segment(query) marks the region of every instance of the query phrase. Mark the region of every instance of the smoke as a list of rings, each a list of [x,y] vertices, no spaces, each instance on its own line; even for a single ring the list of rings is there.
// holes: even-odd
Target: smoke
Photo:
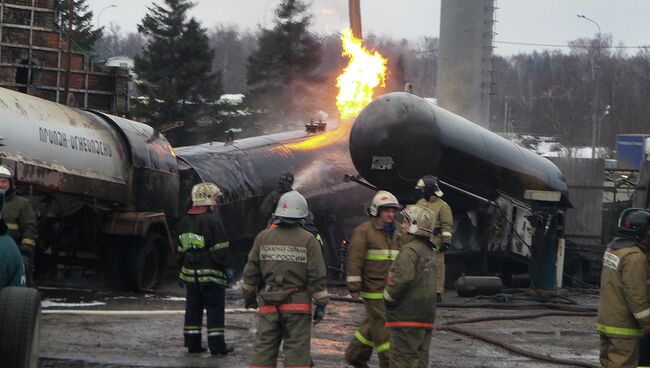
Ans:
[[[300,192],[306,188],[322,187],[320,185],[316,185],[318,182],[331,180],[330,172],[335,169],[335,167],[322,161],[318,160],[311,163],[311,164],[294,174],[294,189]]]

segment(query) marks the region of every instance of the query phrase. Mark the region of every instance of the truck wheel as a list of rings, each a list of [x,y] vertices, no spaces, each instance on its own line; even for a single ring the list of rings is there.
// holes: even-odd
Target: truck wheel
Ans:
[[[38,351],[40,328],[40,295],[36,289],[20,287],[8,287],[0,290],[0,361],[8,367],[27,368],[36,368],[38,363]]]
[[[130,255],[131,266],[129,267],[130,275],[130,283],[133,290],[143,292],[154,292],[162,278],[167,257],[167,243],[164,237],[155,233],[149,233],[144,238],[140,238],[135,241],[131,250]]]

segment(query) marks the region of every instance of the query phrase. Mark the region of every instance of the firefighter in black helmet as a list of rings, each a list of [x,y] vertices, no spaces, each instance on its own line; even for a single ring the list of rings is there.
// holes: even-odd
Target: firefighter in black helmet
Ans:
[[[603,367],[637,367],[639,359],[639,338],[650,333],[650,305],[648,301],[647,284],[649,272],[645,245],[648,235],[650,214],[647,209],[633,209],[624,210],[620,217],[616,236],[609,244],[604,254],[601,279],[600,300],[596,328],[600,336],[600,362]]]
[[[281,175],[279,179],[277,189],[269,193],[264,199],[260,207],[260,213],[269,219],[272,219],[273,212],[276,208],[279,198],[285,193],[292,191],[293,189],[294,175],[289,171],[287,171]]]
[[[445,279],[445,266],[444,253],[451,245],[453,230],[453,216],[450,206],[442,199],[443,193],[439,187],[438,179],[431,175],[426,175],[418,181],[415,188],[420,191],[422,198],[415,204],[426,207],[433,211],[436,225],[434,230],[432,239],[436,253],[437,282],[436,289],[438,302],[442,302],[442,292],[444,291]]]

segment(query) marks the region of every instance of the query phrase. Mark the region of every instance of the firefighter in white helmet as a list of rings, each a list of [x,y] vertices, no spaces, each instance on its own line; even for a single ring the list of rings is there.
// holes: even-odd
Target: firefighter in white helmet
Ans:
[[[399,252],[399,246],[396,232],[393,223],[396,212],[401,207],[396,197],[388,191],[379,190],[373,198],[368,209],[368,214],[372,217],[356,228],[347,249],[346,274],[347,286],[351,296],[363,298],[366,315],[364,320],[355,332],[351,342],[346,350],[345,357],[347,362],[354,367],[366,367],[374,349],[378,352],[380,367],[388,367],[389,331],[385,326],[385,310],[383,298],[383,294],[389,269]]]
[[[259,320],[256,337],[254,356],[251,367],[276,367],[279,348],[283,345],[284,367],[309,367],[311,363],[310,345],[312,318],[312,299],[316,305],[313,319],[314,325],[324,318],[325,307],[329,300],[327,285],[326,268],[320,244],[312,234],[301,227],[301,223],[309,213],[306,199],[296,191],[290,191],[280,196],[274,215],[274,222],[277,226],[262,231],[256,237],[243,273],[243,287],[246,308],[258,307],[257,294],[261,285],[266,285],[259,293]]]
[[[5,204],[2,216],[6,222],[9,229],[9,234],[14,240],[18,246],[23,257],[25,265],[25,273],[27,276],[27,286],[33,286],[33,260],[37,237],[37,219],[29,199],[17,195],[15,188],[15,178],[11,170],[6,165],[0,165],[0,190],[3,190],[6,194]]]
[[[179,278],[186,288],[186,306],[184,330],[185,346],[191,354],[207,350],[201,345],[201,336],[203,309],[207,311],[207,324],[208,346],[212,355],[227,354],[235,350],[226,344],[224,335],[225,301],[225,289],[229,281],[230,260],[228,255],[229,243],[217,207],[221,193],[219,187],[212,183],[198,183],[192,189],[192,206],[186,213],[179,225],[179,244],[178,248],[180,271]]]

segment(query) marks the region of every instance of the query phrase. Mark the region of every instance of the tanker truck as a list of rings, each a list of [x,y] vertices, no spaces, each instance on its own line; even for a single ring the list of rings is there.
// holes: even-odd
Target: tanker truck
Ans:
[[[39,221],[39,235],[36,249],[35,262],[40,273],[58,272],[58,264],[88,266],[106,270],[108,286],[141,290],[152,290],[159,282],[169,253],[173,246],[169,220],[177,217],[179,181],[178,167],[174,151],[165,138],[146,125],[100,112],[79,110],[6,89],[0,89],[0,161],[13,171],[18,192],[30,198]]]
[[[243,264],[254,235],[265,227],[269,218],[257,211],[265,196],[276,188],[280,175],[287,170],[295,174],[295,187],[308,199],[315,223],[327,245],[325,255],[331,270],[340,271],[337,245],[364,214],[363,208],[373,194],[367,189],[343,180],[344,174],[354,171],[347,147],[350,124],[325,132],[315,132],[311,129],[244,139],[227,143],[213,142],[200,145],[173,149],[163,136],[144,124],[96,111],[79,110],[9,90],[0,88],[0,161],[14,172],[18,192],[30,198],[39,221],[36,261],[38,273],[48,277],[64,265],[86,266],[104,273],[108,287],[144,291],[153,290],[161,280],[168,257],[175,248],[174,227],[190,203],[192,186],[201,181],[213,182],[221,188],[225,198],[220,209],[235,259]]]

